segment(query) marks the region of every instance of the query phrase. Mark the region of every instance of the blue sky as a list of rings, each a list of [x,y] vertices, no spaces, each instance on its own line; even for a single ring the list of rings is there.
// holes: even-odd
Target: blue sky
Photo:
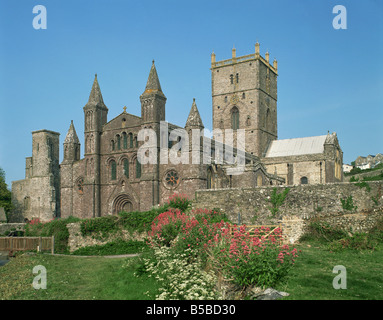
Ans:
[[[344,154],[344,163],[349,163],[360,155],[383,153],[383,62],[383,2],[379,0],[360,1],[340,0],[336,2],[324,0],[256,1],[196,0],[190,1],[150,0],[79,0],[73,1],[1,0],[0,23],[0,165],[6,172],[7,183],[24,178],[25,158],[32,155],[31,131],[44,129],[60,132],[60,152],[62,161],[62,144],[72,119],[83,147],[83,107],[88,99],[95,73],[97,73],[105,104],[109,109],[108,120],[114,119],[127,105],[127,112],[140,116],[140,95],[144,90],[152,61],[154,58],[163,91],[167,97],[166,121],[184,126],[194,97],[206,128],[212,128],[210,55],[214,50],[217,60],[231,59],[231,49],[235,46],[238,56],[253,53],[256,40],[260,43],[262,56],[268,49],[271,60],[278,59],[278,138],[283,139],[320,135],[336,131]],[[35,30],[31,24],[35,15],[31,12],[35,5],[44,5],[47,10],[47,30]],[[334,30],[332,23],[335,15],[332,10],[337,3],[347,8],[347,30]]]

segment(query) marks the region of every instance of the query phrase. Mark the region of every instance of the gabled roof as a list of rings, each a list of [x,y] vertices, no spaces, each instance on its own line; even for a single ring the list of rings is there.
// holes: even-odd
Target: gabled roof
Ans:
[[[140,126],[142,121],[141,117],[128,113],[125,111],[120,114],[106,123],[103,128],[103,130],[109,130],[120,129],[122,128],[121,125],[124,118],[126,122],[126,128]]]
[[[270,145],[266,154],[266,157],[280,157],[301,155],[310,154],[318,154],[324,152],[324,145],[326,141],[327,135],[323,135],[321,136],[308,137],[300,138],[289,139],[279,140],[274,140]]]

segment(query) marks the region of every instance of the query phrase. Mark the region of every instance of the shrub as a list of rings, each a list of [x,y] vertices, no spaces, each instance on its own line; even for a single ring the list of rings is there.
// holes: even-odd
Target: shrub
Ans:
[[[94,236],[98,235],[102,238],[106,238],[110,234],[118,230],[118,226],[117,222],[118,218],[117,216],[104,216],[106,217],[91,218],[82,220],[80,225],[80,229],[83,236],[90,235]]]
[[[273,188],[270,198],[268,201],[273,205],[270,207],[269,208],[272,214],[272,216],[274,216],[279,212],[279,208],[284,202],[286,198],[289,191],[289,188],[285,188],[282,193],[277,193],[277,188]]]
[[[337,251],[347,249],[360,250],[364,250],[369,249],[371,250],[375,249],[378,244],[378,241],[372,237],[365,233],[355,233],[351,236],[348,236],[344,238],[334,241],[329,244],[329,249],[333,251]]]
[[[217,279],[212,271],[208,272],[203,271],[199,259],[190,260],[190,256],[196,256],[188,248],[185,253],[173,253],[170,248],[166,247],[154,248],[155,260],[149,259],[145,260],[145,269],[149,276],[154,276],[160,284],[159,294],[155,298],[159,300],[208,300],[220,298],[215,289]]]
[[[141,241],[136,241],[132,240],[126,241],[119,239],[114,241],[107,243],[103,245],[99,245],[91,246],[80,248],[73,252],[72,254],[77,255],[114,255],[129,254],[138,253],[143,250],[146,246],[145,242]]]
[[[174,193],[173,195],[169,197],[168,202],[168,204],[171,208],[178,209],[182,212],[184,212],[188,210],[191,206],[191,202],[186,195]]]
[[[246,230],[245,226],[241,226],[232,237],[226,230],[221,233],[221,237],[215,239],[215,245],[211,248],[213,262],[223,274],[226,278],[230,279],[238,285],[243,286],[255,285],[263,287],[274,286],[285,279],[297,256],[297,249],[290,249],[288,245],[279,246],[278,240],[281,236],[281,231],[278,227],[267,239],[263,236],[251,236]],[[258,233],[266,230],[258,230]]]
[[[191,212],[190,217],[178,211],[168,211],[158,216],[153,223],[151,232],[149,234],[149,243],[154,249],[166,245],[175,254],[183,254],[188,251],[188,260],[198,259],[203,267],[218,267],[217,272],[221,272],[237,284],[243,286],[253,285],[270,286],[282,281],[292,266],[297,255],[296,249],[291,250],[286,246],[280,248],[281,231],[279,227],[270,234],[270,229],[263,227],[257,230],[251,236],[246,230],[246,226],[239,227],[232,235],[232,229],[230,224],[222,219],[220,222],[215,222],[222,214],[209,210],[200,209]],[[266,240],[265,234],[270,235]]]
[[[169,246],[173,244],[174,250],[180,253],[189,248],[193,249],[193,253],[198,253],[198,254],[204,263],[206,260],[206,249],[213,239],[217,232],[219,232],[227,219],[225,215],[212,210],[202,209],[191,210],[190,216],[178,210],[170,210],[161,214],[153,221],[151,231],[148,233],[150,245],[155,246]]]
[[[168,210],[170,205],[164,204],[162,207],[154,208],[148,211],[144,212],[134,211],[136,212],[119,212],[119,216],[121,219],[120,224],[128,230],[133,231],[142,232],[149,231],[152,223],[155,218],[160,214]]]
[[[340,199],[342,206],[343,209],[346,210],[350,211],[357,210],[357,205],[356,207],[353,203],[353,198],[351,195],[344,199],[342,198]]]
[[[224,227],[229,228],[229,223],[224,221],[221,214],[205,209],[206,210],[199,209],[192,212],[194,216],[183,225],[180,231],[181,231],[174,244],[174,251],[181,253],[188,249],[192,249],[194,254],[198,255],[202,263],[206,264],[208,256],[208,249],[214,245],[214,238],[219,236]]]
[[[300,241],[307,241],[314,240],[322,242],[330,242],[341,239],[347,236],[347,232],[340,228],[333,227],[329,224],[325,222],[316,222],[314,221],[309,224],[307,229],[304,235],[300,239]]]
[[[151,246],[170,246],[170,244],[177,236],[179,234],[183,224],[184,224],[191,218],[184,213],[179,210],[172,210],[172,209],[158,215],[152,223],[151,230],[148,234]]]
[[[370,186],[367,182],[363,181],[362,182],[356,183],[354,184],[360,188],[366,188],[366,191],[369,192],[371,191],[371,187]]]
[[[38,219],[33,219],[26,225],[25,230],[25,236],[37,236],[46,237],[55,236],[55,252],[60,253],[68,253],[68,244],[69,232],[67,228],[67,224],[80,221],[80,219],[75,217],[67,217],[69,218],[51,220],[51,221],[43,223]]]

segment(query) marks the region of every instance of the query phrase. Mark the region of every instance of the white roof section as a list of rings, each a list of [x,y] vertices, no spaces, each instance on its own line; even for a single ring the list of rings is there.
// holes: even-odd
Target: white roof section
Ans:
[[[324,136],[319,136],[299,138],[279,140],[273,140],[266,154],[266,157],[281,157],[301,155],[310,154],[318,154],[324,152],[324,144],[326,140],[327,135],[322,135]]]

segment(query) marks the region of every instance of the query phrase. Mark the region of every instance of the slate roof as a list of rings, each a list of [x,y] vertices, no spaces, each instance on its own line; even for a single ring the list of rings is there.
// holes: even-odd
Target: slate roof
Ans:
[[[327,135],[320,136],[309,137],[289,139],[279,140],[273,140],[266,154],[266,158],[273,157],[281,157],[301,155],[310,154],[316,154],[324,152],[324,145],[326,141]]]

